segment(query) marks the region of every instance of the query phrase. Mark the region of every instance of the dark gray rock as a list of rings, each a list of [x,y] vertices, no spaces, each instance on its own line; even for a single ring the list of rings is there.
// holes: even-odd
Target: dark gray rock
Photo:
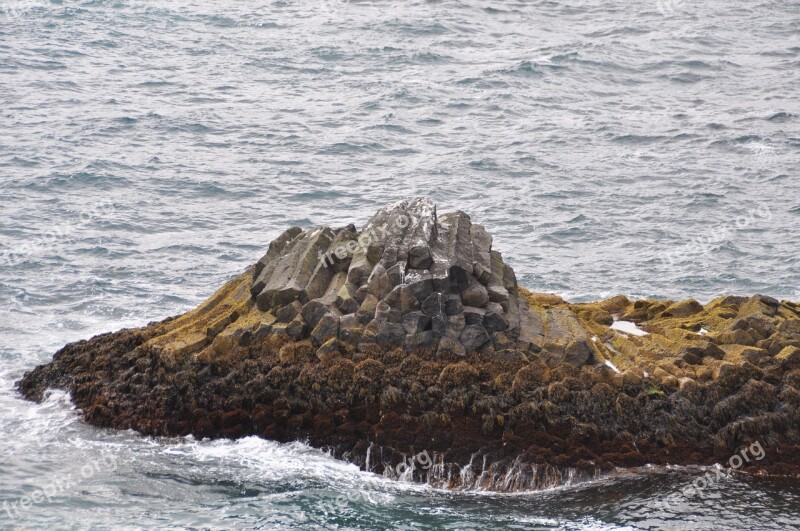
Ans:
[[[430,272],[422,272],[414,270],[407,273],[405,281],[407,286],[409,289],[419,301],[423,301],[433,293],[433,284]]]
[[[383,300],[393,308],[401,309],[401,305],[400,298],[401,292],[403,285],[398,285],[400,286],[395,286]]]
[[[299,227],[291,227],[270,243],[266,255],[257,262],[254,268],[253,277],[254,283],[251,292],[254,298],[262,291],[270,275],[267,275],[259,280],[265,268],[274,269],[278,257],[282,255],[284,251],[291,241],[304,231]]]
[[[404,273],[404,268],[402,263],[396,263],[386,270],[387,275],[392,286],[397,286],[403,283]]]
[[[480,307],[484,307],[489,301],[488,293],[485,287],[481,284],[473,280],[470,284],[461,294],[462,301],[465,306]]]
[[[402,313],[404,313],[421,309],[421,303],[409,285],[402,285],[399,293],[400,309]]]
[[[433,263],[433,261],[430,249],[427,245],[419,245],[410,248],[408,254],[408,267],[412,269],[429,269]]]
[[[344,315],[340,317],[339,321],[340,325],[340,330],[354,329],[360,326],[360,324],[355,314],[347,314],[349,315]]]
[[[273,325],[269,323],[260,323],[257,327],[253,334],[253,339],[258,339],[271,333],[272,333]]]
[[[400,311],[391,307],[384,301],[378,302],[375,312],[375,319],[381,321],[385,321],[397,323],[402,323],[402,315]]]
[[[441,244],[444,250],[444,254],[447,258],[451,289],[455,292],[459,293],[468,287],[473,271],[473,243],[470,235],[471,221],[466,213],[459,211],[455,213],[440,216],[441,233],[442,239]]]
[[[367,289],[369,293],[381,299],[387,295],[394,286],[382,264],[377,264],[373,270],[367,282]]]
[[[354,297],[356,301],[360,304],[365,300],[370,293],[367,285],[365,284],[358,288],[355,292]]]
[[[517,287],[517,280],[514,272],[512,268],[506,264],[504,267],[503,282],[504,287],[511,292],[512,290],[516,291]]]
[[[339,318],[331,313],[323,315],[320,319],[318,323],[311,333],[311,340],[314,345],[317,346],[321,345],[330,339],[337,337],[339,332]]]
[[[304,338],[308,332],[308,328],[306,324],[301,315],[297,315],[291,322],[286,325],[285,332],[290,338],[296,340],[300,340]]]
[[[739,329],[749,331],[753,334],[757,335],[759,339],[767,339],[775,330],[775,329],[771,322],[761,313],[755,313],[748,316],[736,319],[730,324],[728,328],[735,331]]]
[[[367,324],[374,319],[379,300],[373,295],[368,295],[363,302],[356,313],[358,320],[361,324]]]
[[[391,204],[380,210],[358,232],[353,225],[336,229],[321,227],[305,231],[295,227],[286,231],[271,243],[267,253],[253,268],[252,296],[259,309],[276,318],[267,333],[280,333],[292,338],[310,337],[316,346],[335,338],[357,344],[377,342],[383,348],[402,345],[411,349],[438,345],[438,352],[464,353],[491,344],[498,350],[521,348],[539,349],[544,344],[541,317],[531,312],[517,289],[514,272],[492,248],[492,238],[482,225],[473,223],[463,211],[437,216],[436,207],[429,199],[421,198]],[[758,300],[759,309],[768,303]]]
[[[302,308],[301,313],[304,319],[312,329],[316,326],[322,317],[331,310],[330,305],[326,305],[321,299],[314,299],[305,304]]]
[[[447,317],[443,314],[439,314],[432,317],[431,322],[431,326],[434,336],[438,338],[444,336],[446,332],[448,321]]]
[[[711,341],[705,341],[696,345],[690,345],[683,348],[679,356],[683,361],[691,365],[701,365],[705,357],[711,357],[720,361],[725,356],[725,352],[721,348]]]
[[[436,209],[432,201],[426,198],[419,198],[410,202],[407,209],[408,223],[402,241],[403,247],[407,249],[408,269],[428,270],[433,264],[432,252],[430,246],[432,242],[436,241],[438,235]]]
[[[291,321],[299,314],[301,313],[303,306],[299,301],[300,300],[295,300],[277,310],[275,314],[277,322],[283,323],[287,323]]]
[[[396,347],[402,344],[406,335],[402,324],[389,322],[380,322],[375,338],[378,344],[386,348]]]
[[[434,292],[424,300],[422,304],[422,312],[431,317],[438,315],[444,312],[444,295],[438,292]]]
[[[338,290],[334,304],[343,314],[347,314],[354,313],[359,308],[360,304],[354,297],[355,292],[357,289],[351,284],[345,282],[343,286]]]
[[[474,276],[484,285],[488,284],[491,278],[492,267],[490,254],[492,245],[492,238],[482,225],[476,224],[472,224],[471,229],[471,234],[473,242],[473,260],[474,258],[473,272]]]
[[[404,345],[407,351],[412,351],[421,348],[429,348],[433,346],[434,342],[434,336],[432,331],[426,331],[418,333],[406,335],[404,341]]]
[[[446,315],[449,316],[457,315],[462,313],[464,308],[460,296],[455,294],[449,294],[446,298],[444,304],[445,308],[444,309]]]
[[[509,293],[507,289],[502,285],[498,284],[490,284],[487,288],[488,296],[490,302],[500,303],[506,311],[508,311],[509,299]]]
[[[454,339],[458,339],[463,331],[466,325],[465,317],[464,314],[459,314],[448,317],[447,327],[445,332],[445,336]]]
[[[255,280],[251,292],[258,292],[255,299],[259,309],[264,311],[286,305],[294,300],[299,300],[304,303],[311,299],[321,296],[334,271],[328,267],[322,267],[322,261],[335,235],[332,229],[325,227],[320,227],[307,232],[301,232],[288,242],[266,263],[262,266],[258,276]]]
[[[418,311],[414,311],[404,315],[402,319],[404,330],[409,334],[417,334],[427,330],[430,328],[431,318],[423,313]]]
[[[394,267],[398,265],[398,251],[397,247],[389,245],[391,246],[386,247],[380,261],[380,263],[388,272]]]
[[[363,325],[359,323],[354,314],[350,314],[341,317],[339,320],[339,326],[338,337],[344,341],[347,341],[353,343],[359,343],[363,338],[365,330]]]
[[[442,293],[449,293],[451,290],[451,283],[449,266],[447,260],[440,260],[438,261],[434,261],[434,263],[430,270],[433,290]]]
[[[508,321],[505,316],[502,306],[497,303],[489,303],[487,306],[483,321],[484,328],[490,333],[503,331],[507,329],[509,325]]]
[[[461,343],[467,351],[476,350],[491,340],[490,339],[489,335],[482,325],[467,325],[461,334],[460,339]]]
[[[385,250],[385,244],[379,241],[375,241],[369,240],[369,241],[366,253],[367,259],[370,263],[377,263],[382,257]]]
[[[463,314],[466,324],[467,325],[482,325],[484,318],[485,314],[485,310],[480,308],[470,307],[464,307]]]

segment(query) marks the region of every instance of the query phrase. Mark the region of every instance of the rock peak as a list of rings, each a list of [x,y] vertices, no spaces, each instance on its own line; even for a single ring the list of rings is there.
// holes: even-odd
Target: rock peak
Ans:
[[[276,238],[254,268],[251,292],[259,310],[276,315],[276,331],[284,331],[296,340],[309,336],[317,345],[333,339],[376,342],[386,347],[435,348],[461,354],[492,344],[502,348],[520,346],[520,305],[515,274],[492,246],[492,237],[482,225],[474,223],[463,211],[438,215],[436,206],[429,197],[391,203],[376,212],[359,232],[353,225],[337,229],[319,227],[304,231],[298,227],[292,227]]]

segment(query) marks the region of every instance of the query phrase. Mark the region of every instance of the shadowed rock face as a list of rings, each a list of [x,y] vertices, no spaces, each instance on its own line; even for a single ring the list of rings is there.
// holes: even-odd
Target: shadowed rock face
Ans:
[[[273,327],[297,340],[309,337],[317,344],[337,338],[376,343],[385,348],[404,346],[407,350],[431,347],[462,355],[488,344],[527,350],[532,340],[530,326],[522,330],[521,312],[516,279],[513,271],[492,248],[492,238],[482,225],[473,224],[467,214],[459,212],[437,216],[436,206],[427,198],[392,204],[377,212],[358,234],[352,226],[336,229],[320,227],[305,232],[294,226],[270,244],[268,252],[255,266],[251,293],[259,310],[276,314],[278,323]]]
[[[622,296],[594,303],[571,304],[554,295],[530,292],[519,286],[485,229],[461,212],[439,216],[430,200],[419,199],[382,208],[359,232],[354,228],[289,229],[270,244],[265,256],[191,312],[137,329],[123,330],[64,346],[50,362],[27,373],[18,385],[23,396],[40,401],[48,387],[67,389],[88,422],[99,426],[136,430],[144,434],[234,438],[255,435],[279,441],[304,440],[373,472],[453,488],[473,487],[502,491],[537,489],[614,470],[648,464],[724,464],[744,447],[763,448],[764,456],[747,461],[742,469],[800,477],[800,305],[760,295],[720,297],[704,305],[696,301],[629,300]]]

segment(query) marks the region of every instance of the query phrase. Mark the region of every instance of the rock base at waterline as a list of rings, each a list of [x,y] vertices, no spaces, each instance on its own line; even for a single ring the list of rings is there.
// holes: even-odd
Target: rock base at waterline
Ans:
[[[800,476],[800,305],[767,297],[721,297],[709,303],[614,299],[588,304],[570,304],[553,295],[531,293],[517,285],[513,272],[496,252],[486,231],[462,213],[438,216],[429,200],[417,200],[384,208],[362,229],[291,229],[272,243],[266,256],[191,312],[137,329],[125,330],[66,345],[50,362],[25,375],[18,387],[25,396],[38,401],[48,387],[67,389],[88,422],[98,426],[136,430],[144,434],[236,438],[253,434],[278,441],[305,440],[371,471],[449,487],[476,487],[501,491],[533,489],[596,476],[613,468],[658,464],[724,464],[743,447],[758,444],[765,453],[743,464],[740,470]],[[611,327],[616,319],[636,323],[644,335],[625,334]]]

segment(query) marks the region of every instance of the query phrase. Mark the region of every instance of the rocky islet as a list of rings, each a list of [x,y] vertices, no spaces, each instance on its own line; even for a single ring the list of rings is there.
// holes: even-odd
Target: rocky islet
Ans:
[[[271,243],[265,256],[193,311],[137,329],[123,330],[67,345],[50,362],[26,374],[18,385],[24,396],[40,400],[48,388],[67,388],[90,424],[151,434],[238,438],[252,434],[280,441],[305,440],[374,472],[392,476],[399,465],[422,451],[431,456],[430,466],[414,468],[403,477],[451,488],[470,487],[509,491],[537,488],[644,464],[707,464],[723,462],[741,446],[758,442],[766,449],[764,459],[745,464],[745,470],[787,475],[800,474],[800,305],[763,296],[721,297],[703,305],[696,301],[629,300],[622,296],[594,303],[571,304],[554,295],[532,293],[518,285],[513,271],[493,247],[491,235],[462,211],[439,215],[430,199],[421,198],[381,208],[363,227],[288,229]],[[627,333],[612,326],[616,320],[635,323],[644,334]]]

